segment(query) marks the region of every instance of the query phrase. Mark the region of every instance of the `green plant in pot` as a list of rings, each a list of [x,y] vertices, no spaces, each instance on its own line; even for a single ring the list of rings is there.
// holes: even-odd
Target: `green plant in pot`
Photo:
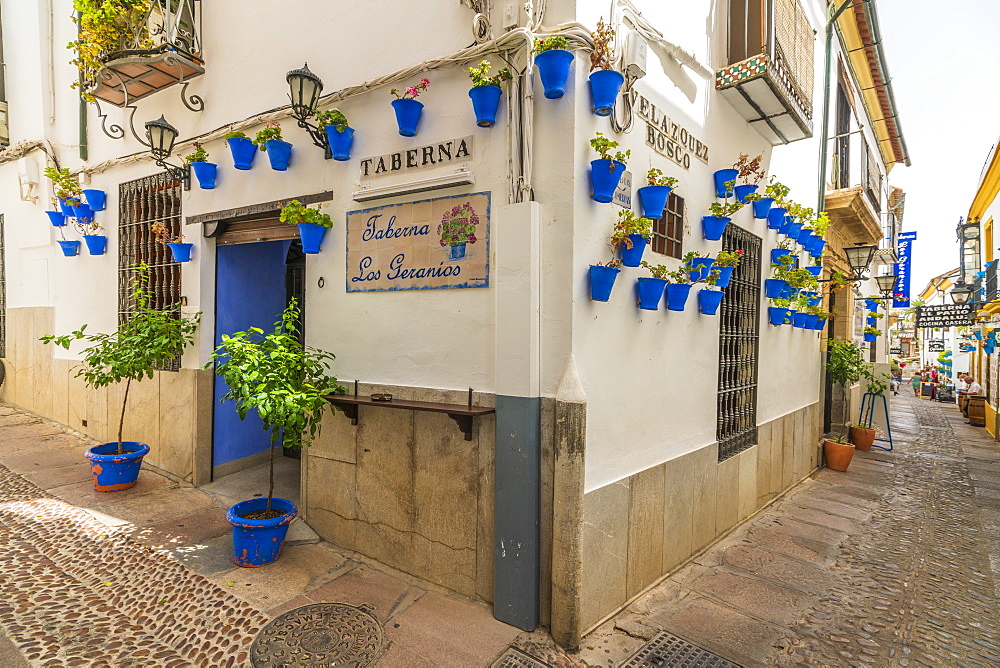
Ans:
[[[591,161],[590,175],[592,190],[592,200],[602,203],[610,203],[623,175],[626,168],[626,164],[631,154],[630,150],[618,151],[619,143],[604,136],[600,131],[590,141],[591,146],[600,157],[596,160]]]
[[[46,167],[43,171],[44,175],[52,182],[53,191],[58,200],[64,214],[71,216],[75,215],[72,207],[80,204],[82,199],[82,189],[76,177],[66,168]]]
[[[646,218],[638,217],[629,209],[622,209],[619,213],[612,234],[610,242],[613,249],[619,252],[623,266],[632,267],[640,266],[643,253],[649,240],[652,236],[652,221]]]
[[[829,339],[826,369],[828,381],[841,388],[846,396],[851,386],[870,373],[870,368],[863,358],[861,349],[852,342],[838,339]],[[845,443],[847,435],[843,430],[838,439],[826,439],[824,443],[824,454],[829,468],[846,472],[854,453],[854,445]]]
[[[284,223],[298,226],[304,254],[316,254],[320,252],[323,240],[327,231],[333,224],[330,216],[316,209],[312,209],[304,205],[298,200],[292,200],[282,208],[279,214],[279,220]]]
[[[248,567],[265,565],[277,559],[289,524],[298,511],[289,500],[274,497],[274,452],[279,443],[286,448],[298,448],[309,445],[320,433],[323,412],[328,404],[325,395],[345,393],[345,388],[327,373],[334,354],[302,345],[299,339],[300,310],[296,300],[292,299],[269,334],[256,327],[229,335],[223,334],[221,342],[213,352],[207,368],[215,364],[215,372],[225,380],[228,389],[220,401],[233,401],[241,420],[253,411],[259,416],[270,436],[269,479],[267,497],[243,501],[231,507],[226,517],[233,526],[234,558],[238,565]]]
[[[106,492],[127,489],[135,485],[143,457],[150,451],[149,446],[140,442],[123,440],[124,423],[131,383],[153,378],[156,371],[174,361],[193,340],[201,313],[188,318],[180,316],[180,304],[174,304],[162,310],[152,308],[153,296],[147,289],[149,268],[143,263],[136,270],[130,301],[135,307],[113,333],[86,334],[86,325],[66,336],[47,335],[40,338],[43,343],[53,343],[69,350],[73,341],[83,340],[90,345],[82,351],[83,359],[75,377],[82,377],[87,386],[95,390],[124,382],[117,440],[90,448],[85,455],[91,462],[95,489]]]
[[[348,119],[339,109],[315,111],[315,117],[319,129],[325,132],[330,149],[332,159],[339,161],[349,161],[353,143],[354,129],[350,127]]]

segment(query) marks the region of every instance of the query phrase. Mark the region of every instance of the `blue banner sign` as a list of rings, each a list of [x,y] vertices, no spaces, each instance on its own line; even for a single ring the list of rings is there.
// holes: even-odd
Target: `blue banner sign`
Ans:
[[[898,261],[895,265],[895,271],[897,278],[894,289],[893,308],[899,308],[910,307],[910,280],[912,251],[911,246],[917,236],[917,232],[902,232],[897,235],[897,255]]]

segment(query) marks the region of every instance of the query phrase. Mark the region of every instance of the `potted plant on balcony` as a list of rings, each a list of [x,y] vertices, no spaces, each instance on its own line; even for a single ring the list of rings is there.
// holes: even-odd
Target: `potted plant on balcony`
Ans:
[[[253,143],[263,152],[267,153],[271,167],[276,171],[286,171],[289,165],[292,149],[292,145],[282,139],[281,126],[278,121],[270,121],[265,124],[265,127],[256,133]]]
[[[713,269],[718,271],[719,275],[714,284],[721,288],[728,287],[733,273],[735,269],[739,264],[742,259],[744,251],[741,248],[734,251],[724,249],[715,256]]]
[[[737,200],[742,204],[746,204],[748,195],[756,193],[760,183],[766,176],[766,172],[760,167],[764,156],[758,155],[751,159],[748,154],[741,154],[734,166],[737,171],[737,183],[733,189]]]
[[[653,219],[663,218],[670,194],[678,182],[676,178],[664,175],[660,169],[651,167],[646,174],[647,185],[637,190],[643,212],[643,217]]]
[[[315,111],[315,117],[319,128],[325,132],[331,151],[331,155],[334,160],[341,161],[349,161],[355,130],[349,126],[348,118],[337,109]]]
[[[44,175],[52,182],[54,194],[59,201],[59,205],[64,216],[76,216],[73,207],[81,204],[82,190],[75,176],[71,174],[68,168],[47,167],[43,171]]]
[[[642,260],[641,265],[650,272],[651,277],[639,277],[637,281],[638,303],[640,309],[649,310],[658,310],[660,301],[663,297],[669,272],[665,265],[652,265]]]
[[[279,220],[284,223],[298,226],[304,254],[318,254],[321,250],[322,243],[328,229],[332,228],[332,221],[329,215],[318,210],[309,208],[296,199],[291,201],[282,208],[279,214]]]
[[[192,243],[183,242],[184,236],[180,233],[173,237],[165,224],[161,221],[156,221],[151,226],[150,230],[157,242],[167,246],[171,252],[174,261],[180,263],[187,262],[191,259]]]
[[[243,131],[230,131],[224,137],[230,149],[234,163],[235,168],[241,170],[247,170],[251,169],[257,151],[256,147]]]
[[[193,142],[194,150],[183,158],[187,164],[189,164],[196,177],[200,188],[205,189],[214,189],[217,177],[217,164],[208,162],[209,154],[200,142]]]
[[[714,202],[710,204],[711,215],[702,217],[703,229],[703,235],[706,240],[716,241],[721,240],[722,235],[726,227],[731,220],[731,216],[741,209],[743,204],[737,201],[729,202],[724,203]]]
[[[67,46],[75,51],[75,57],[69,62],[79,70],[79,77],[70,85],[74,88],[80,88],[82,97],[88,102],[96,101],[87,89],[96,79],[108,55],[126,49],[147,49],[155,47],[146,24],[150,2],[133,0],[74,0],[73,6],[75,13],[70,17],[78,27],[77,38]]]
[[[636,267],[640,266],[644,250],[652,234],[652,221],[643,217],[637,217],[630,209],[622,209],[614,226],[611,241],[611,246],[619,252],[622,265],[628,267]]]
[[[600,18],[595,29],[592,34],[593,48],[590,55],[591,69],[589,81],[594,113],[598,116],[609,116],[613,111],[614,105],[624,80],[623,74],[613,69],[611,60],[612,50],[612,45],[615,35],[615,30]]]
[[[389,91],[396,98],[391,103],[395,113],[397,121],[398,131],[401,136],[408,137],[416,136],[424,105],[415,99],[429,87],[430,81],[423,77],[417,85],[405,87],[401,93],[399,89],[394,88]]]
[[[619,146],[618,142],[608,139],[601,132],[597,132],[595,137],[589,142],[601,158],[591,162],[591,173],[592,199],[601,203],[610,203],[626,168],[626,162],[630,156],[631,150],[610,152]]]
[[[322,417],[327,404],[326,395],[344,393],[346,389],[326,373],[335,355],[300,344],[297,326],[301,310],[293,297],[270,333],[254,327],[229,335],[223,334],[221,342],[211,355],[206,369],[215,364],[215,373],[226,381],[227,390],[220,401],[233,401],[241,420],[252,411],[258,414],[270,436],[268,496],[240,502],[228,509],[227,519],[233,527],[233,551],[236,564],[243,567],[263,566],[277,560],[289,524],[298,512],[292,501],[274,497],[274,452],[279,443],[286,448],[298,448],[309,445],[320,433]]]
[[[473,82],[473,86],[469,91],[477,121],[477,127],[494,127],[502,92],[501,83],[512,79],[512,75],[508,67],[498,71],[496,75],[489,75],[492,66],[489,60],[482,60],[478,67],[469,67],[468,72]]]
[[[567,50],[568,42],[566,37],[559,35],[536,40],[532,52],[544,90],[544,96],[548,99],[557,99],[563,97],[570,66],[573,60],[573,53]]]
[[[95,490],[101,492],[119,491],[132,487],[136,482],[142,459],[150,450],[149,446],[139,441],[123,441],[123,429],[131,383],[154,378],[154,372],[176,359],[193,340],[201,313],[188,318],[180,316],[180,304],[173,304],[161,310],[153,308],[153,296],[148,291],[149,268],[144,263],[136,269],[130,301],[134,306],[114,332],[106,334],[85,334],[87,324],[66,336],[45,335],[40,340],[44,343],[53,343],[68,350],[73,341],[82,340],[90,345],[82,351],[83,359],[75,377],[82,377],[87,386],[95,390],[125,381],[116,441],[94,446],[84,454],[91,464]]]

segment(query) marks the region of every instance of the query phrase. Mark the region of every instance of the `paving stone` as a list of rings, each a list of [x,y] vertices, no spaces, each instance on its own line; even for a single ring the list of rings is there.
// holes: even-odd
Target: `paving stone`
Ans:
[[[339,602],[359,606],[363,604],[371,605],[374,609],[373,614],[384,624],[400,612],[397,608],[405,600],[411,603],[414,600],[405,596],[410,588],[406,583],[371,568],[354,563],[349,571],[321,587],[306,592],[306,596],[314,602]],[[425,592],[419,591],[417,598]]]

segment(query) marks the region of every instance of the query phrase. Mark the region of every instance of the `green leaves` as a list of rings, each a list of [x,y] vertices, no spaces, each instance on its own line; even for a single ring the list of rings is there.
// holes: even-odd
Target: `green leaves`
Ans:
[[[292,200],[283,207],[279,215],[279,220],[290,225],[296,225],[302,223],[308,223],[320,225],[327,228],[332,227],[332,220],[328,214],[325,214],[316,209],[311,209],[304,205],[298,200]]]

